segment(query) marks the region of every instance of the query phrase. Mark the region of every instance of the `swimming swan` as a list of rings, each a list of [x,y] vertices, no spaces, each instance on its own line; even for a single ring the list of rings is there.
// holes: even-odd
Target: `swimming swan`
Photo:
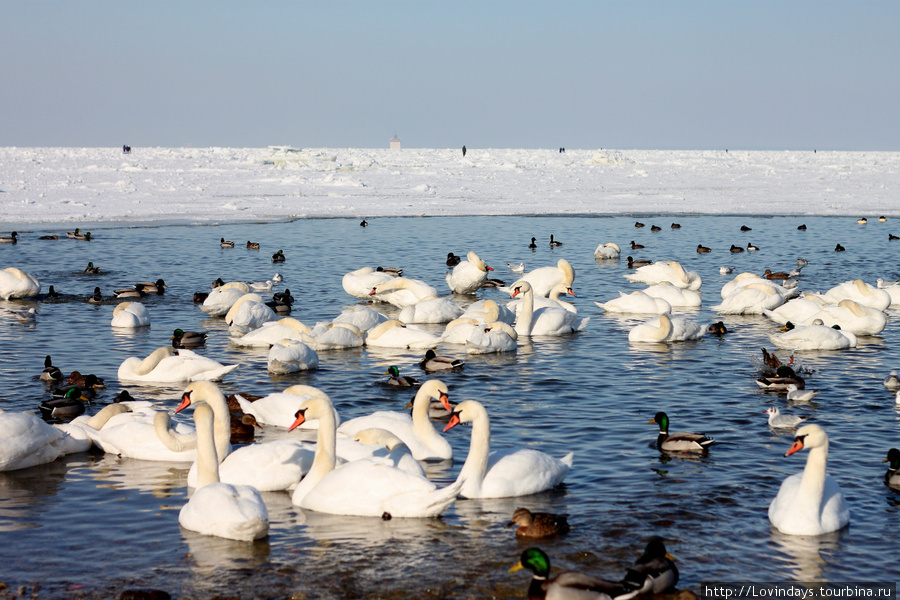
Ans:
[[[643,342],[654,343],[696,340],[703,336],[705,332],[703,328],[694,321],[690,321],[680,316],[670,317],[664,314],[656,319],[652,319],[631,329],[628,336],[629,342]]]
[[[448,272],[445,278],[449,288],[454,294],[471,294],[478,290],[484,284],[487,279],[487,271],[494,271],[473,251],[467,252],[467,260],[461,262],[453,268],[452,272]]]
[[[40,293],[41,286],[37,279],[14,267],[8,267],[0,271],[0,295],[4,300],[8,300],[12,298],[22,298],[34,296]]]
[[[218,380],[238,367],[237,364],[227,366],[197,354],[190,350],[184,349],[175,350],[171,346],[159,348],[145,358],[131,357],[124,360],[118,368],[118,378],[123,381],[169,383],[203,380]]]
[[[566,310],[547,307],[534,310],[534,293],[531,284],[525,280],[521,280],[512,285],[512,297],[523,294],[523,303],[516,320],[515,330],[519,336],[551,335],[555,336],[569,334],[585,329],[590,317],[580,319],[577,314]]]
[[[626,294],[623,292],[619,291],[619,297],[604,303],[595,302],[596,305],[607,312],[614,313],[639,314],[670,314],[672,310],[671,304],[663,298],[657,298],[639,290]]]
[[[150,326],[150,315],[146,308],[143,304],[135,302],[121,302],[114,310],[111,326],[121,328],[136,328]]]

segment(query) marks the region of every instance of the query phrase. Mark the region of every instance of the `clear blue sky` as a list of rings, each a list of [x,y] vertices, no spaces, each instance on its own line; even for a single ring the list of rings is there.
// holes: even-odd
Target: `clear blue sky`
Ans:
[[[385,147],[396,132],[408,148],[498,148],[791,149],[900,150],[900,1],[728,1],[433,1],[144,1],[0,0],[0,146],[208,146]]]

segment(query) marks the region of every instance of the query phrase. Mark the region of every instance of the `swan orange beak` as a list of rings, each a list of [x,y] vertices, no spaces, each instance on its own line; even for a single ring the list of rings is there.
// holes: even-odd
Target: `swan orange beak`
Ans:
[[[447,432],[447,431],[460,423],[459,414],[453,413],[448,424],[444,427],[443,432]]]
[[[576,293],[573,291],[571,287],[568,287],[566,291],[567,294],[570,295],[577,297]]]
[[[291,431],[303,424],[306,420],[303,411],[298,411],[296,415],[296,420],[289,426],[289,431]]]
[[[804,447],[802,439],[796,439],[791,447],[785,452],[784,456],[787,457],[795,453],[800,450]]]
[[[439,399],[444,408],[449,411],[452,412],[452,408],[449,402],[449,398],[447,394],[445,393],[441,393]],[[457,420],[458,422],[458,417]]]
[[[174,412],[177,413],[184,409],[191,404],[191,398],[190,400],[191,391],[186,391],[182,397],[182,401],[178,407],[176,408]]]
[[[369,295],[375,295],[376,293],[376,291],[374,287],[373,287],[371,291],[370,290]]]
[[[486,269],[490,271],[493,271],[494,269],[492,267],[485,265]]]
[[[516,297],[519,293],[519,288],[516,288],[511,295],[512,298]]]

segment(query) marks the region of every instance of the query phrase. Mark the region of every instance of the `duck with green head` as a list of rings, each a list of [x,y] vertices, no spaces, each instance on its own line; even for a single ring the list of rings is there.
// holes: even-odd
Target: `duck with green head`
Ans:
[[[173,348],[194,348],[204,345],[208,334],[204,332],[186,331],[179,328],[174,330],[171,340]]]
[[[658,423],[660,431],[657,440],[657,448],[663,451],[705,453],[710,445],[714,443],[714,439],[701,434],[686,432],[678,432],[671,434],[668,433],[669,425],[669,418],[665,412],[658,412],[652,420],[647,423]]]
[[[83,272],[86,274],[100,274],[101,272],[100,268],[95,266],[94,266],[93,262],[89,262],[87,266],[84,270]]]
[[[638,558],[628,570],[622,581],[625,586],[638,590],[639,594],[658,594],[672,590],[679,580],[679,573],[672,556],[667,553],[663,538],[659,536],[652,536],[649,541],[642,556]]]
[[[387,382],[390,385],[404,387],[414,387],[420,384],[418,380],[410,376],[400,375],[398,366],[391,365],[385,373],[390,376]]]
[[[533,574],[527,593],[528,600],[558,599],[563,600],[612,600],[623,596],[627,598],[635,595],[620,584],[607,581],[574,571],[566,571],[550,577],[550,560],[546,553],[538,548],[529,548],[522,553],[519,563],[510,568],[511,573],[525,568],[530,570]]]
[[[889,466],[884,477],[884,483],[889,486],[896,489],[900,489],[900,462],[900,450],[893,448],[888,451],[887,458],[883,462],[888,462]]]

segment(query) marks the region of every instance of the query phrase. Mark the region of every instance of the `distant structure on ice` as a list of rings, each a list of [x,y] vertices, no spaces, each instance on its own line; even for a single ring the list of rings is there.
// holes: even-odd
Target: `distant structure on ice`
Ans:
[[[394,134],[394,135],[390,141],[390,149],[394,150],[398,150],[401,149],[401,141],[397,134]]]

